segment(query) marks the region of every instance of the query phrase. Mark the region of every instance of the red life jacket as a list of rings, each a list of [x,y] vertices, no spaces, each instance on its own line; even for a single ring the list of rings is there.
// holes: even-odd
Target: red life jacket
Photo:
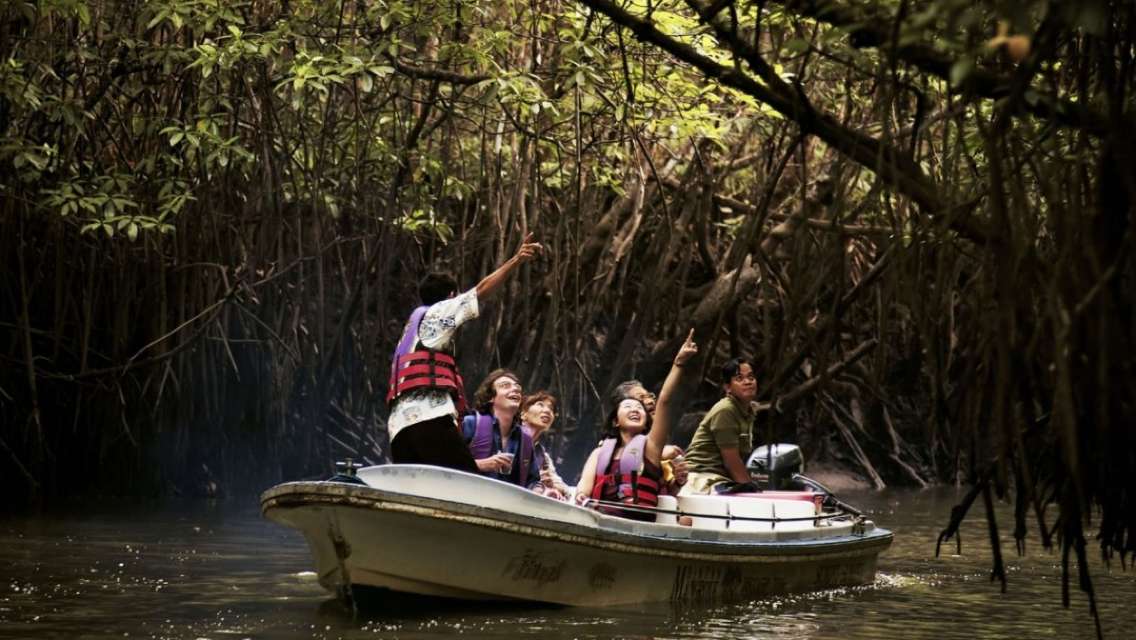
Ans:
[[[396,399],[409,391],[417,389],[430,389],[444,391],[451,395],[460,414],[466,410],[463,381],[458,371],[453,356],[443,352],[426,348],[410,351],[417,343],[418,332],[422,319],[429,307],[420,305],[411,315],[407,323],[402,337],[392,357],[390,381],[386,398],[388,406],[392,406]]]
[[[661,483],[656,474],[652,474],[644,467],[644,456],[647,439],[646,435],[637,435],[631,439],[625,447],[619,461],[619,470],[612,471],[612,459],[617,442],[617,438],[608,438],[600,446],[596,468],[596,476],[591,495],[593,499],[653,507],[657,506]],[[617,515],[639,519],[645,518],[644,514],[620,511]]]

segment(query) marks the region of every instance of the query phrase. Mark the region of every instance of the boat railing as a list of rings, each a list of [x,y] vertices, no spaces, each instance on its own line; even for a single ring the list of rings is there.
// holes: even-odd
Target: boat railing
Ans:
[[[848,518],[863,520],[863,516],[858,512],[851,510],[846,510],[837,504],[838,511],[834,513],[823,513],[810,516],[792,517],[771,517],[747,516],[731,514],[701,513],[679,509],[671,509],[589,498],[580,505],[586,507],[603,507],[638,513],[684,516],[731,521],[762,522],[770,523],[771,528],[775,528],[777,523],[802,522],[812,521],[818,527],[821,521],[826,521]]]

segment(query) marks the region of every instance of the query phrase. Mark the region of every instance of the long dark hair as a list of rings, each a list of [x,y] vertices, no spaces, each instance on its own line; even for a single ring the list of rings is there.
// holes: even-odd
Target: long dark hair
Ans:
[[[625,400],[633,400],[637,402],[641,405],[645,418],[645,427],[642,433],[647,434],[652,426],[652,417],[641,400],[633,396],[616,393],[612,398],[612,406],[601,431],[601,435],[603,439],[612,438],[618,439],[620,435],[617,423],[618,412],[620,404]]]

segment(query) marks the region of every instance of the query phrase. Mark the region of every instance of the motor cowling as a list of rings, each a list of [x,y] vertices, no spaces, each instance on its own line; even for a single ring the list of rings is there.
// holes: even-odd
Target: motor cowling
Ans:
[[[794,475],[803,473],[804,467],[803,456],[800,449],[796,444],[781,444],[763,445],[754,449],[747,462],[747,469],[751,474],[764,476],[768,477],[768,488],[772,490],[781,490],[790,489]]]

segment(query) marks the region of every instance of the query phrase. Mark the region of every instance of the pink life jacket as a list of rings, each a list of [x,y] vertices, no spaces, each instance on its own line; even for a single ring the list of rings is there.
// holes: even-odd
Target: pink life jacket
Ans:
[[[493,430],[493,415],[474,413],[475,425],[475,432],[469,446],[470,452],[475,460],[487,458],[492,454]],[[520,464],[519,475],[519,486],[526,487],[534,450],[532,438],[528,430],[521,427],[521,437],[520,454],[513,464]]]
[[[652,507],[657,506],[660,484],[657,478],[643,474],[645,449],[648,436],[641,434],[632,438],[625,447],[619,461],[619,469],[614,473],[609,469],[617,443],[617,438],[607,438],[600,446],[596,467],[596,474],[591,496],[595,500],[615,501]]]
[[[450,355],[436,350],[428,349],[410,350],[416,342],[421,321],[429,307],[421,305],[412,313],[399,343],[392,357],[390,381],[386,399],[388,406],[392,406],[395,400],[410,390],[419,389],[431,389],[444,391],[450,394],[454,401],[459,414],[465,411],[464,383],[457,369],[455,359]]]

